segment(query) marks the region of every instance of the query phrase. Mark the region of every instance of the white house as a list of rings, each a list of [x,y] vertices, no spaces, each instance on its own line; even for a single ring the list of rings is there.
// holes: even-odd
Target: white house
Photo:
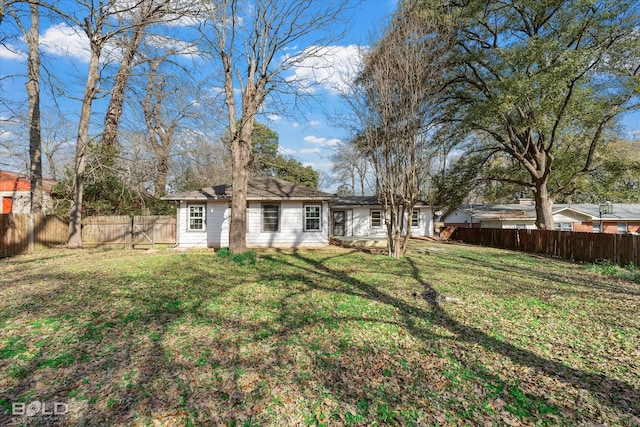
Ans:
[[[258,177],[249,180],[247,196],[247,247],[284,247],[288,248],[326,246],[330,244],[330,237],[381,238],[386,236],[383,208],[374,197],[341,197],[271,177]],[[179,247],[221,248],[229,246],[229,231],[231,207],[231,185],[219,185],[206,188],[169,195],[162,198],[178,202],[176,239]],[[410,222],[413,236],[433,236],[433,223],[431,207],[419,201],[412,212]]]
[[[331,205],[332,236],[338,237],[361,237],[365,238],[380,237],[386,237],[387,231],[384,219],[384,210],[376,198],[372,196],[350,196],[341,198],[335,203]],[[411,214],[411,221],[407,219],[406,223],[410,223],[412,236],[432,236],[434,228],[432,208],[424,202],[417,202]]]
[[[247,247],[282,247],[325,246],[329,244],[330,229],[329,216],[329,203],[338,200],[335,195],[315,190],[271,177],[258,177],[249,180],[247,196]],[[219,185],[212,187],[165,196],[163,200],[173,200],[179,203],[177,217],[177,243],[179,247],[204,247],[217,248],[229,246],[229,237],[231,185]]]

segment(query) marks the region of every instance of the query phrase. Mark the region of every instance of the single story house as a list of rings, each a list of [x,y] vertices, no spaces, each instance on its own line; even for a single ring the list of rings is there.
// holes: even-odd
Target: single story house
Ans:
[[[387,231],[384,219],[384,210],[375,196],[341,196],[338,201],[331,205],[332,225],[332,236],[339,237],[355,237],[378,238],[386,237]],[[434,227],[432,207],[419,200],[412,210],[410,222],[406,217],[406,223],[410,223],[412,236],[433,236]]]
[[[31,184],[28,175],[6,171],[0,171],[0,195],[2,214],[28,214],[31,210],[30,198]],[[51,196],[51,188],[55,185],[55,181],[50,179],[43,179],[43,200],[45,211],[52,209],[53,203]]]
[[[553,204],[553,217],[556,230],[567,231],[622,234],[633,233],[640,233],[640,204],[612,204],[612,211],[600,214],[600,204]],[[463,205],[443,218],[444,226],[485,228],[520,229],[535,229],[535,204],[531,201],[526,200],[513,204],[483,204]]]
[[[329,212],[329,203],[338,200],[335,195],[319,191],[271,177],[258,177],[249,179],[247,195],[247,247],[279,247],[324,246],[329,244],[330,235]],[[162,198],[178,202],[176,239],[179,247],[206,247],[217,248],[229,246],[229,230],[231,210],[231,185],[225,184],[169,195]]]
[[[271,177],[256,177],[249,180],[247,196],[247,247],[281,247],[328,246],[332,237],[386,237],[383,209],[374,197],[341,197]],[[225,184],[169,195],[162,199],[178,202],[176,239],[178,247],[202,247],[217,248],[229,246],[229,229],[231,209],[231,185]],[[418,203],[411,214],[412,235],[428,236],[433,235],[433,224],[431,208],[423,203]]]

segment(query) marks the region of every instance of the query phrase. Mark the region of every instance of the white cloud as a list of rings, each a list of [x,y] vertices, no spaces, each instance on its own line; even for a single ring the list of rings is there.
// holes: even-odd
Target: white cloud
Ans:
[[[293,124],[292,122],[292,126],[293,128],[297,128],[299,127],[299,123],[298,122],[294,122]]]
[[[278,148],[278,152],[281,154],[286,155],[291,155],[296,153],[296,150],[291,149],[279,146]]]
[[[14,133],[10,131],[0,129],[0,139],[10,139],[14,137]]]
[[[13,45],[9,44],[0,44],[0,59],[13,60],[23,60],[27,57],[26,53],[22,51],[17,47]]]
[[[343,93],[347,91],[354,76],[361,67],[363,47],[355,45],[347,46],[312,46],[295,55],[286,57],[284,61],[293,64],[293,75],[288,77],[288,81],[297,84],[303,91],[315,92],[318,86],[332,93]]]
[[[270,114],[272,115],[268,115],[267,118],[272,121],[277,122],[281,120],[281,117],[276,114]]]
[[[333,163],[329,162],[304,162],[302,163],[304,167],[308,167],[309,166],[316,170],[324,170],[326,171],[330,169],[333,165]]]
[[[319,121],[313,121],[313,120],[309,122],[309,125],[312,126],[318,126],[322,123]]]
[[[304,148],[306,149],[301,149],[300,152],[302,154],[320,154],[321,150],[320,148]]]
[[[63,23],[48,28],[41,37],[40,43],[43,50],[48,53],[58,56],[69,56],[84,62],[89,62],[90,56],[89,41],[83,31],[78,27],[71,27]]]
[[[333,146],[335,146],[341,143],[341,140],[337,139],[329,139],[313,136],[315,135],[311,135],[304,137],[303,141],[313,144],[320,145],[328,147]]]

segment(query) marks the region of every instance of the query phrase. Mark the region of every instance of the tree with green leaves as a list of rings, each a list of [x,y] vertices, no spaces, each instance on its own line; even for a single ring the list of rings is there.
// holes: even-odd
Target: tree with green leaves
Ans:
[[[456,24],[454,33],[455,47],[449,54],[446,76],[448,82],[443,117],[456,131],[474,138],[467,146],[469,152],[484,156],[482,164],[492,165],[484,174],[486,179],[515,184],[530,191],[536,203],[537,225],[539,229],[553,229],[552,207],[554,200],[573,191],[578,182],[598,167],[598,153],[613,136],[618,119],[624,114],[639,107],[638,96],[640,85],[640,42],[638,5],[636,1],[583,0],[575,1],[553,0],[548,1],[520,0],[501,1],[472,0],[448,2],[446,12]],[[431,2],[422,1],[414,6],[420,11],[434,8]]]

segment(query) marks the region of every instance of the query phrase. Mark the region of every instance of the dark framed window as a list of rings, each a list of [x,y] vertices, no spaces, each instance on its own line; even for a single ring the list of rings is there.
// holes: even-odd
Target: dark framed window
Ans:
[[[321,205],[306,205],[304,208],[304,231],[321,231]]]
[[[420,211],[416,209],[412,211],[411,224],[412,227],[419,227],[419,225]]]
[[[190,231],[200,231],[204,230],[206,209],[205,205],[188,205],[187,222],[187,229]]]
[[[370,226],[373,227],[381,227],[382,225],[382,211],[380,210],[371,210],[370,213]]]
[[[280,204],[262,204],[262,232],[279,232],[280,208]]]

